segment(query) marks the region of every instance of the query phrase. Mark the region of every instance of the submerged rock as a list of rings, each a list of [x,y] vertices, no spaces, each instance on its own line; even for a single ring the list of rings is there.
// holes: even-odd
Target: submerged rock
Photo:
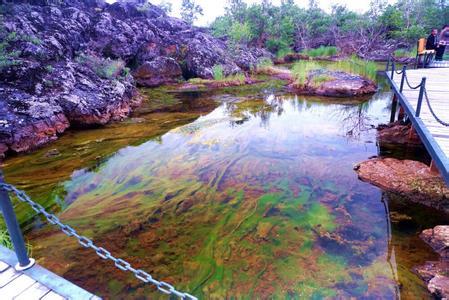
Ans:
[[[419,138],[415,132],[411,132],[411,124],[404,124],[400,122],[396,122],[392,123],[383,125],[379,125],[377,129],[378,131],[377,135],[378,139],[381,144],[390,144],[411,145],[422,146],[422,143]]]
[[[375,185],[387,191],[393,192],[404,196],[414,201],[449,213],[449,190],[441,176],[430,171],[430,167],[423,163],[410,160],[400,160],[392,158],[375,158],[358,164],[355,169],[360,179]]]
[[[428,261],[423,265],[415,268],[415,270],[419,275],[427,284],[428,290],[438,299],[445,299],[449,297],[449,226],[437,226],[434,228],[425,230],[421,233],[420,237],[434,249],[440,256],[440,261]]]

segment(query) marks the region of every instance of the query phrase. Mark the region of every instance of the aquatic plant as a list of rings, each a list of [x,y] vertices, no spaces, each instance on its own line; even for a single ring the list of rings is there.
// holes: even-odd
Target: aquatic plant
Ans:
[[[318,63],[313,61],[302,60],[295,63],[292,69],[292,72],[295,79],[296,83],[300,85],[304,85],[307,79],[310,72],[314,70],[317,70],[322,68]]]
[[[398,49],[393,52],[394,56],[398,58],[412,58],[416,56],[417,51],[417,47],[416,46],[410,49]]]

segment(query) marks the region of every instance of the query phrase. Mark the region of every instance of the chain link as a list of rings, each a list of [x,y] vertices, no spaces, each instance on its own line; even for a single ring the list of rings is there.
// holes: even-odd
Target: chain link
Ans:
[[[100,258],[107,260],[111,260],[117,268],[123,271],[128,271],[133,273],[135,277],[145,283],[149,283],[153,285],[161,292],[168,295],[173,295],[183,299],[198,300],[195,296],[179,291],[174,287],[168,283],[163,281],[159,281],[155,279],[148,273],[140,269],[133,268],[130,263],[122,259],[114,257],[109,251],[102,247],[99,247],[94,244],[92,240],[85,236],[79,234],[70,226],[61,222],[58,217],[49,213],[39,204],[31,200],[31,198],[23,191],[16,188],[15,186],[4,183],[0,183],[0,189],[9,192],[14,193],[20,201],[29,204],[36,212],[45,216],[48,222],[59,227],[63,233],[70,237],[74,237],[77,238],[79,243],[84,247],[93,249]]]
[[[405,77],[405,81],[410,89],[414,90],[420,88],[422,85],[422,83],[421,83],[418,85],[414,87],[411,85],[409,81],[406,72],[404,76]]]
[[[428,96],[427,91],[428,90],[424,89],[424,96],[426,100],[428,106],[431,113],[436,120],[438,122],[442,125],[448,127],[449,127],[449,123],[445,122],[438,117],[435,113],[430,103],[429,97]]]

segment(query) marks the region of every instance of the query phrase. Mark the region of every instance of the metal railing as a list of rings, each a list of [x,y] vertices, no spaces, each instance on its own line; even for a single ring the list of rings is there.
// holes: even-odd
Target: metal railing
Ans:
[[[58,217],[46,211],[44,207],[34,201],[23,191],[18,189],[14,186],[5,183],[2,175],[0,172],[0,207],[16,254],[18,259],[18,264],[15,266],[16,270],[25,270],[31,268],[35,264],[35,260],[28,257],[27,251],[22,233],[13,208],[9,193],[14,193],[18,200],[31,206],[34,211],[44,216],[50,224],[58,226],[65,235],[76,238],[83,247],[93,249],[98,256],[103,259],[112,261],[117,268],[123,271],[127,271],[133,273],[135,277],[145,283],[148,283],[154,286],[161,292],[168,295],[176,296],[182,299],[197,299],[196,297],[187,293],[178,291],[175,287],[166,282],[156,280],[148,273],[140,269],[135,269],[131,264],[124,260],[113,256],[109,251],[102,247],[98,247],[92,240],[85,236],[78,234],[77,231],[70,226],[61,222]]]
[[[415,110],[415,117],[420,117],[421,113],[423,100],[425,99],[430,112],[434,119],[439,123],[444,126],[449,127],[449,122],[445,122],[439,117],[437,115],[431,104],[426,87],[426,81],[427,81],[426,77],[423,77],[420,84],[413,86],[410,82],[407,75],[407,66],[403,66],[401,71],[396,71],[396,65],[394,61],[390,59],[387,64],[385,72],[389,76],[392,81],[395,74],[402,76],[399,91],[402,95],[405,83],[409,89],[414,90],[419,89],[419,92],[417,106]],[[395,108],[391,111],[395,112]]]

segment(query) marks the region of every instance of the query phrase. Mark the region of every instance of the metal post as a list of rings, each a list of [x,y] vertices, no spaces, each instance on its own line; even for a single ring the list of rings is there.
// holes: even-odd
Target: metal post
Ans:
[[[395,71],[395,65],[394,60],[392,63],[391,74],[390,78],[393,80]]]
[[[25,270],[31,268],[35,264],[35,260],[28,257],[27,251],[22,233],[19,225],[8,193],[0,188],[0,206],[12,243],[14,247],[15,252],[18,259],[18,264],[16,264],[15,269],[19,271]],[[4,181],[2,174],[0,170],[0,182],[3,183]]]
[[[392,106],[391,110],[390,123],[393,123],[395,120],[396,113],[397,107],[397,97],[396,93],[394,93],[392,101]]]
[[[402,71],[402,75],[400,87],[400,93],[404,92],[403,91],[405,81],[406,73],[407,66],[403,66]]]
[[[389,58],[387,62],[386,68],[385,72],[387,73],[389,70],[391,58]]]
[[[420,115],[424,93],[426,82],[426,77],[423,77],[422,80],[420,88],[418,100],[415,116],[417,117],[421,116]]]

